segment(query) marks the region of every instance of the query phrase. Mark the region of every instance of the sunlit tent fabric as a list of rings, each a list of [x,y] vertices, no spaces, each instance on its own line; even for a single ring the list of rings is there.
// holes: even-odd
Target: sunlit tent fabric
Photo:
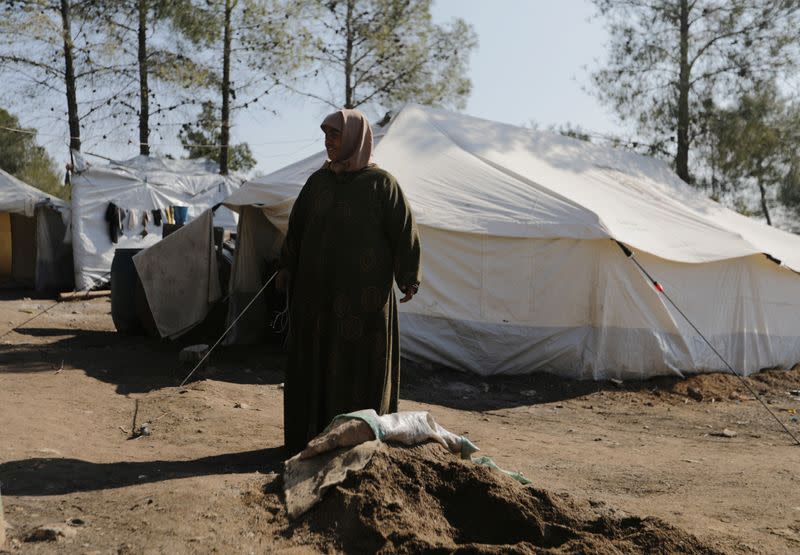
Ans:
[[[65,202],[27,184],[0,169],[0,283],[7,286],[33,288],[41,291],[72,289],[72,278],[71,248],[68,235],[69,207]]]
[[[72,192],[72,225],[76,289],[83,290],[108,282],[115,248],[147,248],[162,239],[162,229],[153,220],[152,211],[178,206],[188,207],[188,220],[190,221],[229,196],[241,185],[243,179],[237,175],[219,176],[217,166],[212,162],[204,160],[172,160],[154,157],[139,156],[126,161],[97,165],[88,165],[81,159],[77,159]],[[133,221],[127,215],[117,242],[112,242],[106,217],[110,204],[134,215]],[[222,206],[215,213],[215,225],[236,229],[235,215]],[[142,221],[145,213],[149,214],[149,221]]]
[[[766,367],[789,367],[800,359],[800,238],[731,212],[685,184],[662,161],[565,137],[410,104],[399,112],[379,134],[374,160],[397,177],[417,218],[422,238],[423,274],[421,290],[412,302],[401,306],[401,347],[404,356],[423,363],[441,364],[485,375],[545,371],[577,378],[644,378],[662,374],[724,370],[724,364],[625,255],[614,240],[628,245],[641,263],[737,370],[750,373]],[[273,256],[287,223],[292,204],[306,179],[325,159],[321,153],[246,184],[225,202],[242,213],[239,229],[246,247],[238,250],[231,282],[233,299],[247,299],[260,283],[258,258]],[[246,342],[249,333],[240,326],[234,339]]]

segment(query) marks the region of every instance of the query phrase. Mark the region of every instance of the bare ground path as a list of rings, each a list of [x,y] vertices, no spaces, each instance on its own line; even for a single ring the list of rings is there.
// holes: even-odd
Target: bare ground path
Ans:
[[[260,348],[222,351],[184,394],[175,387],[182,377],[175,344],[114,333],[107,298],[60,305],[0,340],[0,480],[13,553],[238,553],[276,551],[298,552],[336,546],[335,538],[319,539],[300,529],[288,534],[284,517],[274,510],[248,501],[282,465],[282,358]],[[405,366],[401,409],[430,410],[447,429],[467,435],[502,467],[522,471],[538,488],[561,492],[631,514],[657,516],[723,551],[734,553],[794,553],[800,551],[800,451],[732,377],[716,375],[625,384],[574,382],[545,375],[483,379],[453,372],[427,370]],[[792,413],[800,404],[789,392],[800,388],[800,371],[764,373],[751,380],[783,421],[800,433]],[[0,299],[0,335],[51,304],[51,300]],[[74,536],[55,542],[22,542],[37,525],[81,518]],[[129,441],[121,428],[129,428],[135,398],[140,400],[139,420],[152,422],[152,436]],[[689,386],[703,395],[702,402],[686,395]],[[713,435],[726,429],[736,432],[735,438]]]

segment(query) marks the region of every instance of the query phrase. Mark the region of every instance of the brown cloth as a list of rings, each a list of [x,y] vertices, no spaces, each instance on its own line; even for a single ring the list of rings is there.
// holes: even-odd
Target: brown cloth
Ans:
[[[281,266],[288,271],[290,279],[290,323],[284,397],[284,421],[285,443],[290,452],[298,452],[339,414],[371,408],[380,414],[397,411],[400,375],[399,331],[393,279],[401,286],[418,284],[420,268],[420,244],[414,220],[398,183],[389,173],[373,165],[356,172],[335,173],[329,168],[321,168],[309,178],[293,207],[281,256]]]
[[[341,146],[337,161],[327,161],[323,167],[331,169],[334,173],[351,172],[360,170],[370,165],[373,144],[372,131],[368,121],[360,111],[351,109],[342,109],[327,116],[321,125],[323,132],[327,126],[341,132],[342,136]]]

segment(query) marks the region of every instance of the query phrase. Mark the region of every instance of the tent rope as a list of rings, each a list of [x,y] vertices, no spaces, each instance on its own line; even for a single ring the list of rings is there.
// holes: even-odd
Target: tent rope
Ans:
[[[212,351],[216,348],[238,322],[245,313],[253,304],[256,300],[265,290],[275,278],[279,272],[276,271],[266,282],[223,333],[210,349],[208,349],[202,358],[189,373],[180,384],[178,388],[182,388],[197,370],[210,355]]]
[[[46,313],[56,306],[61,303],[57,301],[51,305],[38,313],[27,320],[11,328],[5,332],[0,336],[0,340],[4,338],[11,333],[21,328],[35,319]]]
[[[657,291],[662,294],[675,309],[689,324],[723,363],[730,373],[737,377],[751,394],[775,420],[792,439],[800,447],[800,441],[767,405],[746,380],[743,375],[738,374],[734,369],[706,337],[672,299],[665,290],[662,284],[653,278],[652,276],[635,257],[633,251],[620,241],[614,240],[621,249],[627,258],[634,262],[634,263],[642,273],[652,284]]]

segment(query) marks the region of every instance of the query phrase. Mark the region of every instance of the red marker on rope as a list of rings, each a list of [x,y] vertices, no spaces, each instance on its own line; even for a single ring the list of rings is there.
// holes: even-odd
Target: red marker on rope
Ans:
[[[708,339],[689,318],[665,292],[664,287],[650,275],[634,256],[634,253],[624,244],[618,241],[614,240],[623,252],[627,258],[634,262],[634,263],[646,278],[651,281],[657,291],[663,294],[665,298],[669,303],[684,319],[703,340],[706,344],[724,364],[728,371],[740,380],[742,384],[774,419],[780,426],[792,439],[800,447],[800,440],[772,410],[767,405],[761,397],[744,378],[745,375],[737,373],[734,369]]]
[[[656,290],[662,293],[664,293],[664,288],[659,282],[655,281],[653,281],[653,284]]]

